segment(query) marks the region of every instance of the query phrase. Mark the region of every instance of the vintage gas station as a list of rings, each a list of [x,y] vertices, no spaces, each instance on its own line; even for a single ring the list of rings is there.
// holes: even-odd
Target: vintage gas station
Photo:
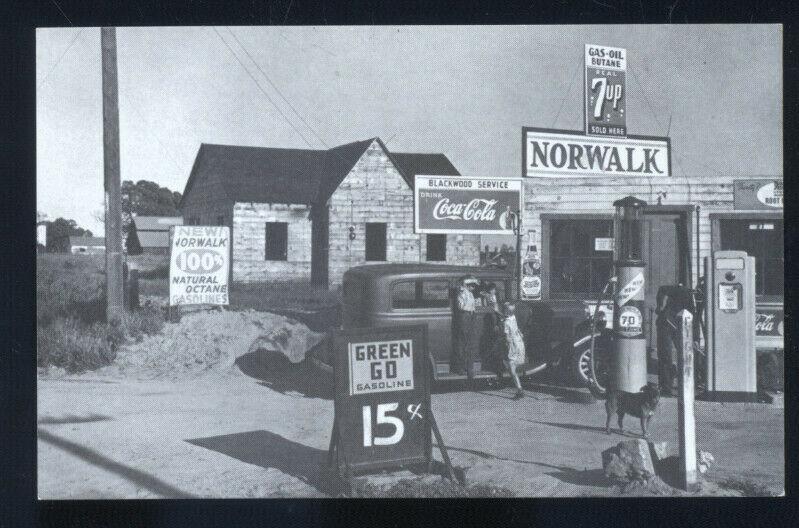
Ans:
[[[505,298],[550,307],[555,315],[582,302],[594,323],[611,328],[612,343],[602,382],[607,395],[641,393],[650,381],[652,362],[658,362],[660,392],[679,397],[680,453],[685,490],[696,483],[694,399],[701,384],[700,398],[711,401],[758,401],[757,354],[782,347],[782,180],[695,177],[675,172],[670,138],[626,134],[627,49],[585,45],[585,130],[579,131],[523,127],[521,179],[416,176],[414,200],[415,234],[514,234],[516,243],[516,262],[512,265],[514,285]],[[336,378],[336,417],[328,460],[338,473],[416,462],[431,464],[431,425],[451,475],[452,469],[430,408],[430,373],[408,357],[400,385],[379,382],[386,376],[397,378],[395,362],[374,358],[370,372],[355,351],[367,346],[388,348],[404,337],[418,357],[428,339],[425,324],[414,342],[406,329],[345,330],[334,339],[334,371]],[[590,337],[590,376],[599,384],[598,356],[593,333]],[[667,318],[661,301],[670,296],[687,300]],[[514,199],[490,193],[517,188],[523,205],[514,207]],[[393,431],[387,438],[376,436],[373,408],[377,409],[377,423]],[[358,404],[364,393],[375,393]],[[403,432],[416,431],[406,440]],[[673,346],[673,353],[658,349]],[[420,408],[430,413],[423,420]],[[522,247],[528,250],[522,262]]]

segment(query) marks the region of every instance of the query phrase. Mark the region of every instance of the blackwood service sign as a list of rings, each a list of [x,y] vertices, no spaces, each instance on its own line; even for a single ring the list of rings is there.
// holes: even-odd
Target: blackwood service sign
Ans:
[[[523,210],[523,185],[521,179],[489,178],[475,178],[444,176],[429,176],[417,175],[415,179],[414,196],[415,232],[423,234],[513,234],[513,226],[510,213],[515,213]]]
[[[428,372],[429,362],[426,346],[427,340],[427,325],[416,325],[397,328],[380,328],[337,331],[333,337],[335,392],[335,416],[338,432],[338,446],[347,462],[354,470],[364,470],[393,467],[429,461],[432,449],[431,436],[430,392]]]
[[[228,293],[228,281],[230,246],[230,229],[226,226],[173,226],[170,231],[170,272],[169,281],[171,306],[204,304],[209,305],[225,305],[229,304]]]

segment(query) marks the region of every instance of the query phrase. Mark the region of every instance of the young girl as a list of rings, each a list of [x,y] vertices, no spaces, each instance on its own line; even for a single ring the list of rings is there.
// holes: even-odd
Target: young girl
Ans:
[[[508,351],[505,363],[510,372],[517,390],[513,399],[517,400],[525,396],[517,373],[517,367],[525,363],[525,346],[522,334],[519,329],[515,314],[515,305],[507,301],[504,305],[505,318],[504,316],[503,329]]]
[[[483,335],[485,340],[485,346],[488,350],[486,365],[497,374],[498,381],[501,381],[502,376],[504,357],[504,349],[502,341],[502,320],[504,316],[498,301],[496,291],[496,284],[492,282],[487,282],[482,293],[483,305],[490,310],[486,315]]]

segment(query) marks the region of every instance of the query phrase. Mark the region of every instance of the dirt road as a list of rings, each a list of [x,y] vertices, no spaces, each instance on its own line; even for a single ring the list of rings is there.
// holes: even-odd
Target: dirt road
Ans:
[[[88,375],[39,380],[38,393],[39,423],[38,477],[40,498],[276,497],[323,496],[325,488],[318,471],[327,451],[334,407],[320,383],[306,380],[307,374],[258,379],[234,371],[186,380],[129,380],[119,376]],[[451,457],[457,465],[468,467],[469,481],[503,486],[522,496],[605,495],[609,489],[601,470],[601,451],[624,439],[619,434],[604,435],[604,409],[600,402],[588,404],[572,402],[568,390],[531,384],[528,398],[512,402],[510,389],[433,394],[432,403]],[[710,480],[744,479],[778,492],[784,488],[784,453],[783,411],[763,404],[723,404],[698,402],[698,448],[712,452],[716,461],[710,472]],[[654,440],[668,440],[670,449],[676,450],[676,399],[663,399],[651,432]],[[629,419],[628,428],[638,433],[634,420]]]

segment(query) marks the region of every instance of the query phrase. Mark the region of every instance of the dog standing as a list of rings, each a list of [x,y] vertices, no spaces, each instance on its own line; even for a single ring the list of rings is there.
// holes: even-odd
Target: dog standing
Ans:
[[[618,415],[618,424],[620,432],[624,433],[623,424],[623,418],[628,414],[640,419],[643,437],[648,439],[648,426],[658,406],[660,395],[657,386],[651,384],[647,384],[637,393],[632,394],[614,390],[609,390],[605,406],[607,414],[606,425],[606,434],[610,434],[610,424],[613,413]]]

